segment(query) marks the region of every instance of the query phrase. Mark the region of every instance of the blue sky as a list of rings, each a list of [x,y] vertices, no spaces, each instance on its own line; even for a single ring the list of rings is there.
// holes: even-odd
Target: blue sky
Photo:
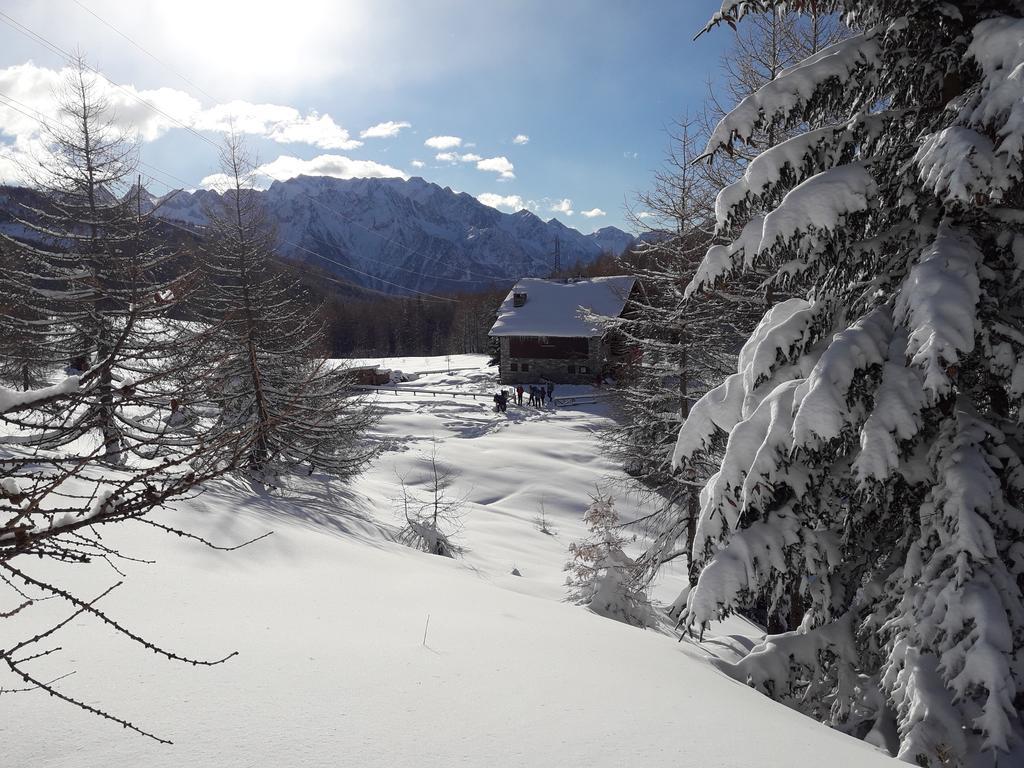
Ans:
[[[668,145],[666,126],[701,104],[707,78],[716,75],[719,54],[729,43],[728,29],[691,39],[720,3],[699,1],[523,0],[374,0],[367,2],[332,0],[178,0],[166,2],[107,0],[0,0],[0,11],[64,50],[76,50],[126,90],[110,92],[120,116],[142,128],[142,157],[153,177],[153,192],[167,191],[159,180],[192,186],[215,183],[216,148],[130,97],[135,93],[214,141],[229,119],[241,126],[270,179],[303,172],[342,175],[415,175],[474,195],[505,210],[525,206],[587,232],[607,224],[625,227],[624,206],[649,185]],[[0,177],[15,179],[10,156],[31,146],[34,123],[14,108],[52,116],[50,89],[63,62],[58,54],[10,27],[0,16],[0,93],[17,101],[0,102]],[[145,48],[147,54],[120,35],[120,31]]]

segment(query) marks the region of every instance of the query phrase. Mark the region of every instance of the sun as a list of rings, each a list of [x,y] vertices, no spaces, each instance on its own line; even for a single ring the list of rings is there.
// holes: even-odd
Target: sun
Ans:
[[[365,27],[362,11],[356,3],[333,0],[177,0],[173,3],[161,3],[155,7],[155,27],[160,30],[165,49],[174,50],[175,57],[197,82],[210,83],[208,91],[229,85],[235,89],[258,85],[265,87],[300,85],[328,78],[354,66],[353,43],[358,37],[358,30]]]

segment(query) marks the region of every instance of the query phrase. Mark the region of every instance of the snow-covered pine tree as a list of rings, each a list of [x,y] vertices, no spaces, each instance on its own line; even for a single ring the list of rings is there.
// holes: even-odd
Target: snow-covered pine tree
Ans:
[[[640,559],[648,578],[652,578],[663,563],[687,553],[695,532],[698,509],[697,490],[713,471],[719,452],[704,453],[700,462],[692,461],[682,473],[675,471],[670,460],[676,434],[694,402],[735,368],[736,353],[768,304],[784,298],[770,285],[760,285],[767,274],[757,269],[733,276],[728,285],[695,299],[684,297],[683,290],[693,277],[715,229],[715,196],[719,188],[737,180],[765,145],[783,133],[775,125],[755,134],[743,149],[714,164],[695,164],[708,134],[727,110],[724,104],[738,102],[777,76],[802,53],[813,53],[847,33],[836,17],[811,8],[806,15],[780,11],[748,15],[730,51],[722,56],[719,89],[709,87],[705,107],[697,119],[681,121],[674,132],[665,169],[656,175],[654,188],[638,198],[643,218],[634,214],[634,224],[649,228],[651,236],[623,266],[640,279],[642,288],[622,318],[609,323],[638,352],[618,387],[622,396],[621,417],[607,437],[611,452],[643,486],[656,491],[666,500],[649,523],[655,533],[651,547]],[[730,223],[737,232],[746,222],[737,218]],[[695,562],[689,561],[691,583],[696,579]],[[785,134],[799,132],[800,126],[793,126]],[[747,218],[758,213],[748,209]]]
[[[685,467],[719,436],[729,435],[719,469],[702,491],[700,521],[692,553],[703,569],[683,612],[682,625],[693,630],[760,595],[799,627],[767,638],[731,669],[737,677],[837,727],[884,744],[904,760],[928,766],[1017,764],[1024,760],[1024,475],[1020,425],[1024,395],[1024,191],[1021,166],[1024,128],[1024,19],[1014,3],[850,0],[834,3],[857,33],[787,69],[728,113],[712,133],[707,152],[717,154],[773,124],[783,130],[831,115],[835,121],[765,149],[717,199],[717,226],[723,234],[752,208],[767,211],[750,219],[737,238],[709,249],[688,293],[698,293],[734,273],[757,267],[770,270],[779,286],[806,285],[806,295],[772,306],[743,348],[736,373],[700,400],[680,432],[674,460]],[[774,2],[729,2],[708,26],[735,22],[747,9],[767,10]]]
[[[587,540],[570,543],[569,550],[571,558],[564,567],[567,572],[566,585],[569,589],[569,599],[579,605],[585,606],[599,615],[636,626],[645,627],[652,621],[651,606],[638,582],[637,564],[623,550],[627,540],[621,533],[618,516],[611,496],[597,488],[583,517],[591,533]]]
[[[360,437],[373,418],[373,411],[364,402],[342,367],[335,367],[323,358],[322,326],[316,308],[308,305],[296,280],[276,256],[275,237],[252,185],[253,167],[236,136],[228,136],[222,154],[222,171],[227,182],[218,207],[208,212],[210,223],[202,245],[205,281],[196,312],[211,330],[212,342],[207,374],[196,381],[216,404],[217,416],[212,435],[235,435],[235,441],[250,445],[244,465],[250,471],[267,475],[301,466],[347,478],[359,471],[374,452]]]

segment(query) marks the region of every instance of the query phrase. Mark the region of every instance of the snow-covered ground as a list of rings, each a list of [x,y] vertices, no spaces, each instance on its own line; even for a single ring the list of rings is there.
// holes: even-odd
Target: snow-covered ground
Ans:
[[[607,422],[603,404],[555,410],[510,407],[507,414],[494,413],[489,399],[412,393],[410,389],[493,393],[494,372],[480,355],[382,361],[386,367],[431,372],[376,399],[385,413],[376,434],[388,447],[367,473],[347,489],[318,477],[293,481],[287,495],[272,494],[229,479],[161,518],[227,545],[272,530],[274,535],[233,553],[216,552],[139,525],[113,526],[105,535],[126,554],[158,563],[121,562],[125,584],[102,602],[108,612],[152,640],[185,654],[214,657],[236,649],[238,656],[215,668],[195,668],[163,660],[83,618],[72,623],[57,641],[66,650],[34,663],[43,680],[74,671],[59,687],[176,742],[161,746],[36,692],[0,695],[0,764],[6,767],[329,766],[881,766],[890,758],[764,698],[717,671],[707,660],[708,649],[660,633],[627,627],[561,601],[567,544],[585,534],[580,519],[594,485],[613,489],[623,518],[642,517],[652,507],[615,489],[620,473],[599,451],[599,431]],[[414,485],[422,473],[422,457],[436,446],[438,458],[462,472],[451,493],[466,498],[461,561],[423,555],[390,542],[399,475]],[[63,570],[80,595],[97,594],[121,577],[102,563]],[[670,601],[680,586],[681,573],[658,583],[655,597]],[[0,621],[0,647],[24,627],[16,621]],[[555,535],[545,535],[533,524],[542,504]],[[52,565],[22,563],[29,570],[53,572]],[[724,631],[750,631],[740,621]]]

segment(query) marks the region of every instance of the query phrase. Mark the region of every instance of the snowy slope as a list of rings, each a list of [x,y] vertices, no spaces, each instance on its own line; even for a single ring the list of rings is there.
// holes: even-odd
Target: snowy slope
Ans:
[[[109,530],[108,538],[134,557],[158,559],[158,564],[118,563],[129,577],[103,604],[109,612],[177,651],[213,657],[235,649],[239,655],[220,667],[197,669],[162,661],[87,621],[78,620],[59,637],[65,652],[37,661],[37,672],[53,677],[75,669],[59,686],[175,740],[174,746],[159,746],[38,694],[19,694],[17,716],[4,709],[4,766],[125,768],[175,766],[633,766],[880,766],[893,764],[866,745],[806,719],[722,675],[709,664],[701,648],[658,633],[629,628],[560,601],[567,542],[583,534],[580,519],[588,489],[618,473],[598,452],[595,433],[606,421],[595,406],[554,412],[512,407],[506,417],[489,410],[494,375],[479,356],[375,361],[407,371],[435,371],[378,398],[386,413],[377,433],[391,447],[350,491],[315,478],[296,482],[289,498],[272,497],[236,481],[224,481],[204,496],[166,513],[165,519],[227,544],[273,529],[273,536],[234,553],[213,552],[141,526]],[[396,473],[414,476],[418,456],[435,438],[439,457],[463,470],[454,490],[467,497],[462,562],[430,557],[389,542]],[[97,593],[120,577],[99,564],[69,571],[80,592]],[[557,536],[543,535],[531,524],[542,500]],[[646,506],[619,496],[619,509],[626,518],[644,514]],[[430,392],[480,392],[478,400]],[[671,597],[679,584],[664,583],[662,597]],[[4,621],[0,633],[17,630]]]
[[[510,215],[480,203],[475,197],[419,179],[349,179],[302,176],[274,183],[262,195],[269,214],[280,235],[283,252],[300,261],[308,261],[344,277],[388,292],[396,289],[372,277],[415,290],[456,292],[507,284],[524,275],[545,276],[551,272],[555,237],[559,239],[562,265],[592,261],[605,250],[620,253],[633,236],[609,226],[587,236],[552,219],[547,223],[526,209]],[[216,191],[179,192],[159,208],[159,216],[193,226],[205,221],[204,207],[217,199]]]

